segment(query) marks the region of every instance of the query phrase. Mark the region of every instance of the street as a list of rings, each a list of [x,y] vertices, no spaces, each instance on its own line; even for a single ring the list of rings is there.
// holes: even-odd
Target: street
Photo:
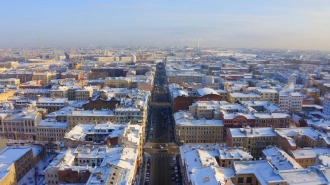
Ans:
[[[171,109],[169,106],[157,106],[155,105],[150,108],[151,110],[150,118],[147,125],[146,132],[147,139],[144,146],[145,160],[143,167],[141,181],[141,185],[173,185],[180,184],[181,180],[177,158],[179,152],[178,147],[176,143],[174,143],[174,126],[172,122]],[[152,93],[152,98],[153,102],[162,103],[169,103],[164,67],[164,63],[158,63],[156,68],[155,85],[154,91]]]

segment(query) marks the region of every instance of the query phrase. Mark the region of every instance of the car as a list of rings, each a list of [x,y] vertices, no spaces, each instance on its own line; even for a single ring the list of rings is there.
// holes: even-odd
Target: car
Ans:
[[[175,166],[175,170],[178,170],[178,168],[179,167]]]
[[[172,177],[172,181],[176,180],[174,179],[176,178]]]
[[[167,147],[168,145],[166,142],[165,146]]]

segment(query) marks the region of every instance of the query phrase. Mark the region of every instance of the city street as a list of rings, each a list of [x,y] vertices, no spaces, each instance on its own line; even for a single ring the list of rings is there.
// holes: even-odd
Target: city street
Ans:
[[[179,152],[177,144],[173,142],[174,140],[174,130],[171,115],[171,110],[169,106],[159,106],[155,105],[150,108],[151,110],[151,115],[147,125],[146,133],[147,139],[144,148],[145,155],[146,161],[144,167],[142,176],[141,185],[173,185],[180,184],[180,174],[178,171],[178,164],[176,158]],[[164,65],[159,63],[157,66],[155,81],[155,86],[154,90],[152,94],[152,98],[153,102],[160,103],[165,103],[169,104],[166,80],[165,76]]]

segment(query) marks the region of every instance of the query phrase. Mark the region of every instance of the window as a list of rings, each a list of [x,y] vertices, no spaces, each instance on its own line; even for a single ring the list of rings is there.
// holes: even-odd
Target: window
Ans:
[[[243,184],[244,178],[243,177],[239,177],[238,180],[238,184]]]
[[[252,177],[247,177],[246,183],[252,183]]]

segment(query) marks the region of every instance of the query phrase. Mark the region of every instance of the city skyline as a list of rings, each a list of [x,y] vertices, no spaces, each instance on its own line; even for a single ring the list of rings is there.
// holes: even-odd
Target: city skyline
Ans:
[[[45,2],[44,1],[15,1],[1,2],[0,11],[0,17],[3,27],[0,31],[0,47],[30,47],[41,46],[45,47],[60,46],[118,45],[172,46],[197,46],[206,47],[210,46],[240,48],[268,48],[314,50],[330,50],[330,38],[329,34],[330,30],[330,2],[322,0],[311,1],[307,0],[299,1],[278,1],[274,2],[254,1],[250,2],[240,1],[168,1],[164,2],[146,1],[117,1],[113,2],[103,1],[92,2],[86,1]]]

